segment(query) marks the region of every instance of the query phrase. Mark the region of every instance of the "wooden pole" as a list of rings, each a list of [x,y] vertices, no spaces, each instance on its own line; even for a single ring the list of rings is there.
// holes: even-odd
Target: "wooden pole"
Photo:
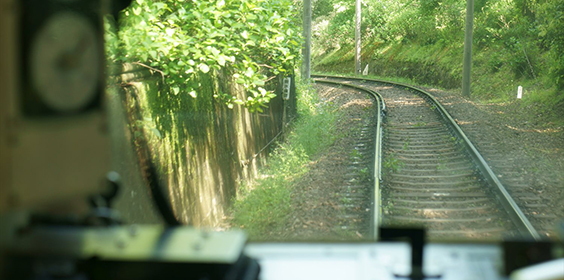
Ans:
[[[355,74],[360,75],[362,70],[361,67],[361,0],[356,0],[355,13]]]
[[[303,35],[305,39],[303,48],[302,77],[302,81],[306,81],[310,79],[311,63],[311,0],[304,0],[303,5],[304,3],[303,18]]]
[[[474,4],[474,0],[467,0],[466,25],[465,35],[464,52],[463,66],[462,89],[462,95],[465,97],[470,97],[471,91],[471,78],[472,50],[473,20]]]

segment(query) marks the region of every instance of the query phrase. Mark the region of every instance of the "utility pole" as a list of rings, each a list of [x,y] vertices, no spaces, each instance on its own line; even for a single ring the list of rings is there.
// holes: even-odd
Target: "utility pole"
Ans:
[[[471,77],[472,55],[472,47],[473,25],[474,0],[467,0],[466,19],[465,39],[464,46],[463,72],[462,83],[462,95],[465,97],[470,97],[471,89]]]
[[[356,0],[355,13],[355,74],[361,74],[362,69],[361,68],[361,0]]]
[[[311,13],[311,0],[304,0],[303,5],[304,3],[303,16],[303,35],[305,39],[303,50],[302,55],[303,53],[302,72],[302,81],[306,81],[310,79],[311,63]]]

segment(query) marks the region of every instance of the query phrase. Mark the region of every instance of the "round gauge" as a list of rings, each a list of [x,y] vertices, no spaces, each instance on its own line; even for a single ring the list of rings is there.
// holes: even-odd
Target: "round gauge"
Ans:
[[[93,26],[85,16],[71,12],[60,12],[49,17],[44,24],[37,32],[31,42],[30,65],[31,86],[46,105],[51,109],[58,112],[73,112],[81,109],[88,105],[95,97],[99,80],[100,63],[99,44],[96,32]]]

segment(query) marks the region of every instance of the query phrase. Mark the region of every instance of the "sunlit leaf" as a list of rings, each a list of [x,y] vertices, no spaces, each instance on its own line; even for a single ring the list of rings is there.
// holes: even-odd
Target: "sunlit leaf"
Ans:
[[[257,86],[264,86],[265,84],[264,80],[260,79],[255,79],[254,81],[253,79],[253,84]]]
[[[200,70],[201,71],[204,73],[208,73],[210,69],[208,65],[204,64],[200,64],[198,67]]]
[[[218,57],[218,61],[219,65],[224,66],[225,66],[226,60],[225,62],[225,57],[222,55]]]
[[[249,66],[245,72],[245,75],[248,77],[252,77],[254,73],[254,70],[250,67]]]
[[[161,139],[162,137],[162,136],[159,130],[155,128],[151,128],[150,130],[154,133],[157,138]]]

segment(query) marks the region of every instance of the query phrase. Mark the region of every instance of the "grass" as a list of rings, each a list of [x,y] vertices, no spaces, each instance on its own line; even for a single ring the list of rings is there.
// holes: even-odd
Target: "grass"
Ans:
[[[384,171],[389,174],[394,173],[399,171],[403,168],[404,164],[397,156],[397,155],[393,153],[388,155],[385,159],[383,163]]]
[[[359,180],[363,182],[365,182],[370,181],[371,177],[371,174],[369,169],[368,168],[364,168],[357,171],[359,175]]]
[[[492,51],[480,50],[473,55],[474,65],[472,72],[472,95],[470,99],[482,103],[512,104],[519,103],[535,116],[550,126],[558,127],[564,125],[564,119],[562,115],[564,111],[564,95],[561,90],[557,89],[552,78],[542,71],[537,73],[537,78],[533,79],[525,75],[516,75],[507,61],[500,61],[502,67],[492,66]],[[456,50],[440,46],[425,46],[414,43],[410,45],[383,45],[369,53],[362,54],[373,59],[365,58],[363,63],[367,62],[379,69],[380,75],[368,75],[363,77],[372,78],[407,84],[440,89],[460,93],[462,59]],[[314,57],[315,73],[343,75],[353,75],[354,67],[353,46],[343,46],[342,48],[328,53],[321,57]],[[516,100],[517,89],[519,85],[524,86],[523,100]]]
[[[402,149],[403,150],[407,150],[410,144],[410,140],[411,140],[409,136],[404,143]]]
[[[431,87],[434,85],[423,84],[417,83],[412,79],[404,77],[394,76],[383,76],[377,75],[370,74],[366,75],[362,75],[363,78],[380,80],[400,83],[404,84],[418,86]],[[322,75],[326,75],[349,76],[355,76],[355,75],[351,70],[350,72],[344,71],[316,71],[312,74]]]
[[[447,166],[445,160],[441,159],[440,158],[439,163],[436,168],[438,170],[446,170],[447,168]]]
[[[287,224],[292,208],[291,200],[294,182],[308,171],[308,165],[312,157],[332,144],[336,137],[334,131],[334,124],[338,115],[331,105],[321,103],[314,89],[304,84],[298,84],[298,106],[299,118],[292,126],[284,142],[279,144],[269,157],[266,166],[260,170],[258,178],[251,182],[242,182],[232,209],[232,225],[246,230],[251,240],[260,240],[273,239]]]
[[[414,126],[415,127],[423,127],[427,125],[427,123],[422,121],[418,121]]]

